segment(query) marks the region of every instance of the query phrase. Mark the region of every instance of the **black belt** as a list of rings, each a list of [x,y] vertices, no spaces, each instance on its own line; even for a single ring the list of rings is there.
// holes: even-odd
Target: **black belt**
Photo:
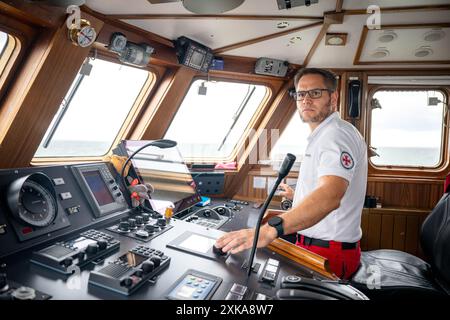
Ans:
[[[303,242],[302,239],[301,241],[302,237],[300,234],[297,234],[297,240],[303,245],[309,246],[312,245],[320,247],[329,248],[330,246],[330,242],[328,241],[319,239],[311,238],[304,236],[303,237]],[[347,250],[356,249],[358,246],[358,242],[353,243],[345,242],[340,242],[343,250]]]

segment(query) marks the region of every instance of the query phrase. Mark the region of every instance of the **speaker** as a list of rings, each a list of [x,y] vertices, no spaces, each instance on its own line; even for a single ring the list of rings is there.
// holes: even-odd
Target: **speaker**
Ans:
[[[359,118],[360,116],[361,98],[361,81],[359,80],[351,80],[348,84],[348,116],[351,118]]]

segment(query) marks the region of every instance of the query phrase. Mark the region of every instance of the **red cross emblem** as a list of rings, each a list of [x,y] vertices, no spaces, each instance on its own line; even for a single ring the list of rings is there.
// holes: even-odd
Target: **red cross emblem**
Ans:
[[[349,169],[353,168],[354,164],[354,162],[351,156],[348,152],[342,152],[341,157],[340,156],[341,163],[344,168]]]

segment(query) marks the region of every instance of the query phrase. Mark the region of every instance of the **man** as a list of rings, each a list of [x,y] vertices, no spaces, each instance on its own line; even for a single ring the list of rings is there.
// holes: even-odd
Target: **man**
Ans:
[[[359,243],[362,233],[360,226],[367,181],[367,148],[363,138],[354,126],[341,119],[336,111],[338,98],[336,76],[331,72],[323,69],[307,68],[299,71],[294,78],[296,90],[295,97],[299,114],[302,120],[309,125],[311,132],[305,154],[301,164],[300,173],[295,192],[285,184],[281,185],[284,190],[283,196],[293,199],[293,206],[290,210],[270,219],[261,228],[257,247],[264,247],[283,234],[297,233],[297,245],[325,257],[329,260],[331,270],[340,278],[349,279],[358,268],[361,254]],[[246,229],[228,233],[217,240],[216,246],[226,252],[236,253],[252,247],[254,236],[254,229]]]

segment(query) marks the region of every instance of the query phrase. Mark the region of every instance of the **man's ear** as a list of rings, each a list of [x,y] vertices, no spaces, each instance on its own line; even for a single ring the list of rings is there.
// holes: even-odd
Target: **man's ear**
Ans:
[[[338,94],[337,90],[331,93],[331,106],[333,107],[334,111],[337,111],[338,107],[337,104],[338,98]]]

